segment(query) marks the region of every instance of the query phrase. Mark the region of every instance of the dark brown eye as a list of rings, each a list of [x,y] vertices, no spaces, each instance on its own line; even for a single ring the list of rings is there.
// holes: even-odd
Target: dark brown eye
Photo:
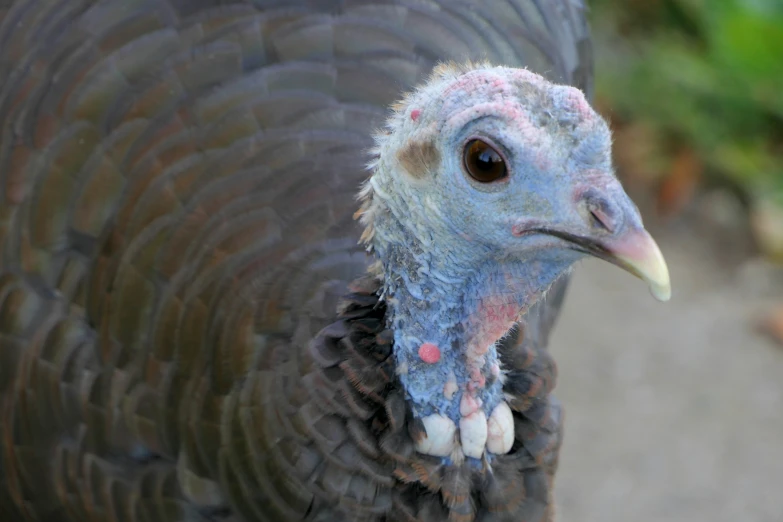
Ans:
[[[495,149],[485,142],[475,138],[467,143],[464,150],[464,166],[469,175],[477,181],[484,183],[492,182],[507,176],[507,170],[505,162],[502,157]]]

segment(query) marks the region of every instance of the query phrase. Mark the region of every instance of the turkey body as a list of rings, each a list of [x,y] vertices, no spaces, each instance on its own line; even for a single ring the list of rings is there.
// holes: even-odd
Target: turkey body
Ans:
[[[591,56],[583,9],[578,0],[259,0],[240,2],[209,0],[0,0],[0,514],[3,520],[77,521],[506,520],[533,522],[552,518],[552,483],[561,435],[561,409],[551,396],[556,369],[544,346],[567,284],[562,280],[545,303],[534,306],[500,349],[508,372],[505,390],[514,413],[516,439],[512,451],[489,466],[451,465],[415,452],[411,440],[417,429],[406,412],[404,392],[398,387],[377,281],[363,276],[371,260],[357,243],[361,230],[352,218],[374,128],[382,126],[388,105],[425,78],[437,61],[475,59],[526,67],[554,81],[590,90]]]

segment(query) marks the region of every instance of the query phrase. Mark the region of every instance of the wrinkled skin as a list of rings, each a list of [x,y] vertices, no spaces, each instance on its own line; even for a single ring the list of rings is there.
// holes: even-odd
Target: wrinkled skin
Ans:
[[[370,247],[380,257],[395,338],[395,359],[415,416],[423,421],[430,440],[418,449],[425,451],[437,440],[435,455],[459,462],[465,456],[481,458],[488,437],[487,420],[504,400],[504,371],[494,343],[583,256],[593,253],[609,259],[635,249],[636,266],[652,272],[642,275],[654,284],[668,288],[668,273],[657,246],[644,229],[637,209],[624,192],[612,170],[610,133],[606,124],[590,107],[579,89],[554,85],[527,70],[481,66],[438,68],[429,83],[405,98],[379,138],[374,175],[366,186],[363,218]],[[476,137],[493,146],[507,169],[505,176],[492,182],[477,181],[466,170],[463,150]],[[441,347],[442,356],[436,364],[421,358],[420,347]],[[459,426],[459,443],[449,452],[452,426]],[[480,442],[466,445],[466,437]],[[508,429],[514,424],[506,413]]]

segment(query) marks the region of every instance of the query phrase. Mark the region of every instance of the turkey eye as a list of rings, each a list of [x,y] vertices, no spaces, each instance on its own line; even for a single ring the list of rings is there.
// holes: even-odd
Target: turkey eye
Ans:
[[[470,176],[477,181],[484,183],[492,182],[507,176],[507,170],[505,162],[501,156],[495,149],[485,142],[475,138],[467,143],[464,150],[464,166]]]

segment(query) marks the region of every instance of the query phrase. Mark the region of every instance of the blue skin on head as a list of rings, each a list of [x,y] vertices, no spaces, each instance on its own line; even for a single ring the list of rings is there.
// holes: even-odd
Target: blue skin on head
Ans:
[[[391,326],[394,330],[396,359],[414,416],[423,417],[439,412],[459,424],[465,394],[476,400],[487,417],[503,398],[502,379],[497,377],[499,362],[494,343],[586,252],[565,237],[600,238],[617,233],[623,226],[642,226],[638,213],[613,174],[610,157],[610,135],[606,124],[590,109],[579,90],[551,84],[524,69],[480,68],[465,72],[446,69],[406,99],[388,123],[389,132],[378,137],[378,159],[366,191],[363,221],[372,231],[367,240],[381,261]],[[463,160],[466,143],[477,138],[491,145],[505,160],[508,176],[489,183],[476,182],[466,171]],[[418,350],[425,342],[438,346],[441,356],[436,363],[423,362]],[[453,394],[444,393],[449,382],[455,385]]]

